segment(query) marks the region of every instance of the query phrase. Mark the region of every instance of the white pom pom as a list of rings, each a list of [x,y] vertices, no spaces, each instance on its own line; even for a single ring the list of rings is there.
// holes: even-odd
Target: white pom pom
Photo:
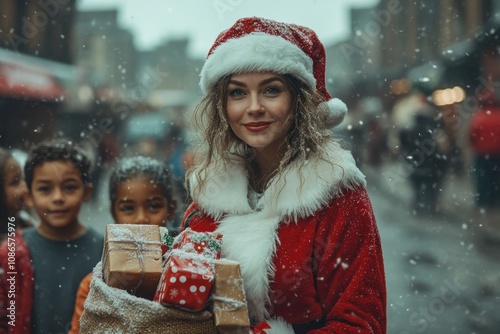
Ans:
[[[319,107],[320,111],[326,113],[325,121],[327,128],[332,128],[336,126],[341,123],[345,116],[348,110],[346,104],[338,98],[334,98],[330,100],[322,103],[321,103]]]

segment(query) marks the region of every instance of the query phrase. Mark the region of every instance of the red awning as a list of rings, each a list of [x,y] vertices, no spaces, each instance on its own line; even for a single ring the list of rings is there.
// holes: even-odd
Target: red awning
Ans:
[[[58,100],[63,96],[64,92],[63,88],[55,78],[48,73],[38,69],[8,62],[0,62],[0,96],[9,97],[21,98],[33,100],[48,100],[53,101]]]

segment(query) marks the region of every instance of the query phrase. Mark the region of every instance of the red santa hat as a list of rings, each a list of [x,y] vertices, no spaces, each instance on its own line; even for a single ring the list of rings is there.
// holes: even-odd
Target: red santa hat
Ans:
[[[266,19],[252,17],[239,19],[233,26],[219,35],[209,51],[208,56],[200,74],[200,86],[203,93],[207,93],[210,87],[223,77],[235,73],[242,73],[256,71],[270,71],[280,74],[290,74],[300,79],[312,89],[318,91],[323,97],[325,101],[319,109],[328,111],[327,124],[331,128],[341,122],[347,111],[346,105],[340,100],[331,96],[327,90],[325,80],[326,57],[324,47],[313,30],[303,26],[278,22]]]

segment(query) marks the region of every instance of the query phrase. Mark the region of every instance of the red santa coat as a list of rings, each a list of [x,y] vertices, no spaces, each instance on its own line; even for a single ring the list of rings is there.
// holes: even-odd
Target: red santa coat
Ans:
[[[195,201],[186,214],[189,218],[189,226],[196,231],[217,231],[223,234],[222,256],[240,263],[250,315],[254,322],[271,319],[272,328],[267,333],[297,333],[301,332],[318,333],[386,333],[386,288],[380,239],[369,198],[364,187],[364,177],[357,168],[351,154],[332,143],[326,160],[312,158],[300,169],[294,164],[288,168],[284,177],[273,181],[258,201],[252,206],[252,193],[249,189],[245,171],[237,161],[229,165],[212,166],[209,175],[215,175],[209,179],[205,188],[191,193]],[[197,189],[197,182],[194,175],[191,179],[191,189]]]

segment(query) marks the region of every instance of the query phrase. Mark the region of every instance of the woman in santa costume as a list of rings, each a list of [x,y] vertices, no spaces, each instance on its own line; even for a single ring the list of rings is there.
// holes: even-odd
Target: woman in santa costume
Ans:
[[[380,238],[362,173],[357,168],[350,152],[342,149],[329,132],[329,128],[339,123],[346,112],[345,104],[331,97],[325,87],[325,50],[315,33],[308,28],[254,17],[241,19],[219,35],[210,51],[201,73],[200,86],[205,96],[193,113],[199,132],[199,144],[194,148],[195,164],[187,177],[193,202],[185,214],[184,225],[196,231],[219,231],[223,236],[222,256],[240,263],[253,333],[386,333],[386,290]]]

